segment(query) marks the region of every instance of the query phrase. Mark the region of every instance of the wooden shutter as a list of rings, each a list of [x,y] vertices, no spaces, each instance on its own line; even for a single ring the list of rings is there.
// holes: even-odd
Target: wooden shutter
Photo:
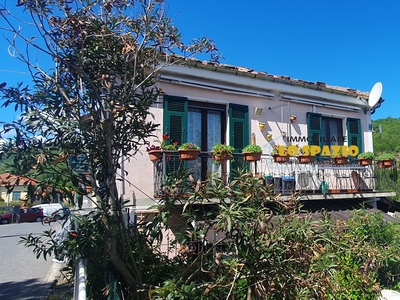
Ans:
[[[361,153],[362,151],[362,138],[361,127],[361,123],[360,119],[347,118],[347,123],[348,142],[348,146],[356,145]]]
[[[307,113],[307,136],[309,139],[308,145],[314,145],[321,146],[322,148],[322,143],[321,139],[322,133],[322,117],[320,114],[312,113],[308,112],[310,113]]]
[[[233,104],[229,104],[229,123],[230,141],[230,145],[232,145],[237,153],[242,152],[242,149],[248,144],[250,140],[249,135],[249,119],[248,106]]]
[[[183,143],[187,142],[187,119],[188,103],[187,98],[182,97],[168,96],[167,94],[164,98],[164,112],[163,129],[163,133],[168,134],[171,140],[178,143],[180,145]]]

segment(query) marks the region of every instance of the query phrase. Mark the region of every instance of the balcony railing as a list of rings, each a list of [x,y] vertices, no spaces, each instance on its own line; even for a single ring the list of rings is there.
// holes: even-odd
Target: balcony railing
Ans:
[[[164,152],[161,160],[154,162],[154,197],[160,196],[162,188],[168,175],[183,168],[187,168],[194,178],[203,180],[215,176],[222,178],[227,182],[233,179],[234,169],[239,168],[246,168],[256,176],[260,177],[267,185],[273,185],[274,194],[290,195],[294,192],[298,192],[308,198],[320,199],[339,194],[343,195],[352,194],[367,198],[383,196],[394,196],[397,189],[397,170],[396,163],[392,166],[384,168],[379,168],[374,160],[372,165],[359,165],[356,159],[351,160],[345,164],[334,164],[331,158],[318,157],[311,163],[301,163],[297,157],[290,157],[289,161],[281,163],[276,163],[271,155],[262,155],[261,161],[253,162],[245,162],[242,154],[234,154],[233,160],[220,164],[215,163],[210,153],[202,152],[197,160],[189,161],[182,161],[177,152]]]

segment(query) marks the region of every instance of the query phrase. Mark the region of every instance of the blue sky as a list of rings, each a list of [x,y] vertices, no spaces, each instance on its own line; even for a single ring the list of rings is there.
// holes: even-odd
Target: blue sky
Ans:
[[[400,118],[400,109],[395,109],[400,103],[400,0],[369,1],[361,0],[342,0],[332,1],[310,0],[250,0],[246,1],[228,0],[211,0],[193,1],[169,0],[167,4],[170,17],[174,19],[174,23],[181,31],[184,39],[189,40],[193,37],[205,35],[214,40],[225,58],[222,63],[246,67],[276,75],[284,75],[309,81],[320,81],[330,85],[354,88],[368,93],[374,84],[379,81],[383,84],[382,97],[386,100],[373,116],[374,120],[389,117]]]
[[[400,19],[398,15],[400,11],[400,0],[367,1],[363,0],[342,0],[332,1],[310,0],[250,0],[246,1],[230,0],[200,0],[196,1],[166,0],[168,15],[179,29],[185,42],[200,36],[207,36],[214,40],[224,57],[220,63],[246,67],[276,75],[284,75],[296,79],[324,82],[329,85],[353,88],[368,92],[378,80],[383,84],[382,97],[386,100],[373,116],[374,120],[387,117],[400,118],[400,110],[395,108],[400,104]],[[6,81],[10,86],[22,81],[29,84],[29,77],[24,66],[7,54],[7,41],[0,37],[0,82]],[[14,115],[11,110],[1,109],[0,120],[10,120]],[[12,10],[18,9],[11,5]]]

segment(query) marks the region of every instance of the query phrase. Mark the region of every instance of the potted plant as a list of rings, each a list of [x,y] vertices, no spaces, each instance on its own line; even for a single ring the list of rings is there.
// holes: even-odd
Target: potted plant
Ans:
[[[389,167],[393,166],[396,159],[394,155],[390,153],[383,153],[376,158],[378,167],[381,168],[389,168]]]
[[[197,159],[200,152],[200,147],[192,143],[183,143],[178,149],[178,151],[180,155],[180,159],[183,160],[193,160]]]
[[[162,151],[176,151],[177,149],[178,142],[173,142],[169,137],[167,134],[163,134],[162,139],[161,143],[160,141],[161,140],[157,139],[154,141],[160,143],[160,146],[151,145],[151,146],[146,149],[149,155],[150,160],[154,162],[155,161],[157,161],[162,158]],[[168,158],[170,157],[170,153],[167,153],[166,156]]]
[[[370,165],[372,165],[372,162],[375,157],[375,154],[372,152],[363,152],[365,153],[360,153],[358,156],[358,163],[363,166]]]
[[[232,146],[220,143],[217,143],[219,144],[215,144],[212,148],[212,151],[213,159],[217,161],[222,161],[227,160],[233,157],[233,151],[236,149]]]
[[[333,161],[334,163],[339,165],[348,163],[348,157],[346,156],[345,155],[342,151],[343,151],[341,146],[336,156],[333,157]]]
[[[162,155],[162,150],[160,146],[156,146],[152,144],[152,145],[146,148],[147,152],[148,152],[150,161],[154,162],[160,160]]]
[[[274,161],[274,162],[279,163],[284,163],[289,161],[290,159],[289,155],[287,155],[287,150],[287,146],[285,146],[275,145],[273,149],[272,154]],[[280,152],[280,148],[283,147],[284,147],[284,152],[286,155],[281,155]]]
[[[299,152],[298,151],[299,155],[297,157],[299,165],[300,164],[306,164],[314,162],[315,156],[313,156],[308,153],[306,154],[302,147],[298,146]]]
[[[250,144],[243,148],[242,152],[243,152],[245,161],[258,161],[261,159],[262,149],[261,147],[255,144]]]

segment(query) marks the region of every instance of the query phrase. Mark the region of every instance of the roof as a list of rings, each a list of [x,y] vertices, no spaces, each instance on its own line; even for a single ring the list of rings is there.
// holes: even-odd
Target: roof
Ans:
[[[315,82],[299,79],[295,79],[285,75],[277,75],[269,74],[264,71],[255,71],[254,69],[226,64],[221,64],[216,62],[202,61],[195,58],[186,58],[175,55],[170,59],[173,61],[184,60],[184,65],[197,68],[223,73],[227,73],[240,76],[245,76],[257,79],[264,80],[295,86],[300,86],[306,88],[345,95],[359,97],[366,99],[369,97],[369,92],[365,92],[352,88],[346,87],[332,86],[320,81]]]
[[[312,214],[313,219],[319,219],[324,211],[325,212],[330,214],[333,220],[339,220],[348,221],[352,217],[355,210],[363,209],[368,213],[374,214],[379,213],[383,214],[383,219],[390,222],[400,223],[400,220],[397,219],[386,213],[383,207],[379,208],[375,208],[370,205],[362,200],[345,199],[343,200],[326,200],[304,201],[302,209]]]
[[[0,174],[0,186],[22,186],[31,185],[35,186],[38,182],[37,180],[23,176],[13,175],[9,173],[2,173],[4,174]]]

